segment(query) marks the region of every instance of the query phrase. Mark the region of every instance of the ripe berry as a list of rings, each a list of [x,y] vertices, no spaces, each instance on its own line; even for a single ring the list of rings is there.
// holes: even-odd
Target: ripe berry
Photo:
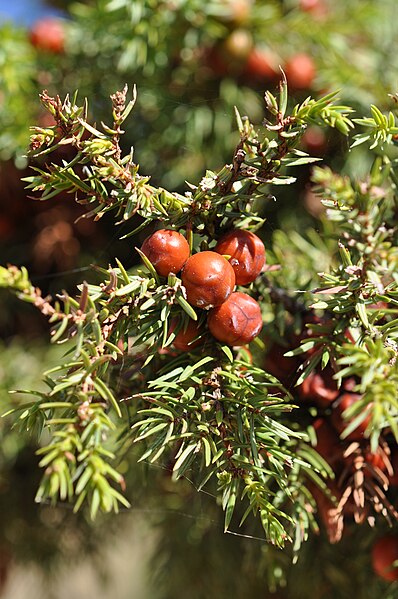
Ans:
[[[342,413],[351,406],[360,400],[362,396],[355,393],[343,393],[333,407],[331,419],[333,425],[340,434],[343,433],[347,426],[351,421],[344,418]],[[368,412],[363,421],[345,438],[350,441],[358,441],[363,439],[363,435],[371,421],[371,414]]]
[[[235,273],[236,281],[236,285],[247,285],[254,281],[261,272],[265,264],[265,250],[264,245],[258,236],[251,232],[239,229],[235,229],[222,236],[215,247],[215,251],[220,254],[232,256],[229,261]]]
[[[212,251],[205,251],[192,255],[187,261],[182,272],[182,282],[186,290],[188,302],[195,306],[206,309],[221,305],[231,294],[235,285],[235,274],[233,268],[225,258],[217,253]]]
[[[245,75],[250,79],[257,81],[272,80],[277,77],[276,64],[276,60],[272,53],[263,49],[254,47],[251,51],[247,59],[245,67]]]
[[[157,273],[162,276],[166,276],[170,273],[175,273],[179,272],[189,257],[190,252],[188,243],[184,236],[173,230],[162,229],[157,231],[145,239],[142,245],[141,250],[153,265]]]
[[[372,566],[376,574],[385,580],[390,581],[394,581],[398,580],[398,567],[392,565],[398,558],[398,536],[394,535],[387,535],[378,539],[374,544],[372,550]]]
[[[63,24],[60,19],[52,17],[48,17],[39,20],[33,24],[29,34],[29,38],[32,45],[37,48],[52,53],[57,53],[59,54],[64,52],[65,40],[65,33]]]
[[[300,53],[291,57],[287,62],[284,68],[288,83],[291,88],[297,90],[303,90],[308,89],[311,87],[316,74],[316,68],[313,59],[308,54]]]
[[[235,292],[220,306],[211,310],[208,317],[208,327],[213,336],[218,340],[232,346],[239,346],[247,344],[255,338],[260,332],[263,324],[261,312],[259,304],[247,294],[239,292]]]
[[[186,326],[183,325],[177,333],[173,342],[173,346],[177,349],[184,351],[188,351],[198,346],[202,343],[202,339],[195,339],[203,332],[203,328],[199,325],[197,321],[190,319]],[[176,320],[171,323],[170,332],[173,332],[177,325],[177,321]]]

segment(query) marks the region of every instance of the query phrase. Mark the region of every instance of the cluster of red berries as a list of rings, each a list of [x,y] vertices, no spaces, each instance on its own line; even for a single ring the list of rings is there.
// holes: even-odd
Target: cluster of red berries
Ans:
[[[193,307],[208,310],[207,323],[210,332],[216,339],[230,346],[242,346],[253,340],[260,332],[263,324],[260,306],[252,297],[245,293],[234,291],[235,285],[247,285],[254,281],[261,272],[265,264],[265,248],[259,237],[248,231],[237,229],[229,232],[222,236],[213,250],[199,252],[191,256],[188,243],[184,236],[175,230],[158,230],[146,239],[141,248],[142,253],[148,258],[160,276],[167,276],[171,273],[175,274],[181,271],[181,278],[186,294],[187,300]],[[203,332],[197,322],[191,320],[185,330],[180,330],[174,341],[174,345],[177,349],[186,350],[191,349],[201,342],[196,338]]]
[[[297,91],[305,90],[311,88],[316,75],[316,68],[315,63],[312,57],[304,52],[300,52],[289,57],[283,65],[283,69],[285,72],[290,88]],[[269,50],[253,48],[247,58],[246,67],[246,72],[251,78],[259,80],[272,80],[280,77],[280,72],[278,66],[280,61]]]
[[[327,482],[332,495],[337,498],[338,507],[319,489],[313,488],[313,495],[316,501],[320,518],[324,524],[330,540],[334,542],[340,539],[343,529],[341,519],[354,517],[358,523],[365,519],[371,504],[366,501],[358,503],[357,499],[363,491],[371,503],[379,488],[384,493],[386,502],[390,501],[385,492],[398,486],[398,451],[395,443],[389,444],[388,433],[382,436],[378,447],[372,450],[365,432],[371,426],[373,405],[361,406],[362,395],[356,392],[357,380],[353,377],[344,378],[340,389],[336,385],[333,368],[329,365],[322,369],[318,366],[298,387],[294,387],[298,374],[306,362],[320,348],[316,346],[300,356],[285,356],[290,348],[276,345],[266,355],[265,366],[266,370],[275,376],[296,395],[298,402],[310,405],[318,412],[312,423],[316,438],[316,450],[329,465],[335,477]],[[328,335],[330,329],[327,317],[321,318],[311,314],[304,317],[307,327],[301,334],[291,336],[289,345],[294,350],[300,343],[319,336]],[[346,342],[355,342],[348,329],[344,334]],[[398,540],[395,540],[397,551],[394,559],[398,559]],[[394,541],[388,541],[387,548],[394,545]],[[394,569],[394,574],[398,580],[398,569]],[[354,414],[347,419],[347,410]],[[355,488],[360,488],[360,493],[356,495]],[[379,562],[381,549],[377,553]],[[381,568],[375,570],[378,574]]]
[[[266,47],[253,45],[250,34],[246,30],[236,29],[224,41],[209,49],[204,55],[205,63],[214,74],[220,77],[231,75],[241,76],[250,83],[276,82],[280,77],[279,65],[283,66],[290,88],[297,91],[311,89],[316,75],[316,66],[314,60],[309,54],[302,52],[293,55],[284,62],[276,54]]]
[[[331,542],[339,541],[344,531],[342,521],[346,519],[351,520],[354,516],[355,522],[364,522],[368,517],[369,509],[374,497],[380,492],[385,501],[390,503],[385,491],[398,487],[398,454],[395,444],[391,447],[383,438],[376,449],[372,450],[369,442],[364,433],[370,424],[372,406],[370,406],[363,420],[347,435],[341,436],[354,421],[344,418],[344,412],[359,402],[362,396],[354,392],[346,390],[331,402],[328,409],[323,415],[316,418],[313,423],[316,436],[316,450],[329,465],[334,474],[334,478],[328,480],[327,485],[330,492],[337,500],[337,505],[320,490],[314,488],[313,496],[317,504],[318,513]],[[378,539],[373,547],[371,556],[373,568],[376,574],[388,581],[398,580],[398,567],[393,565],[398,558],[398,535],[389,535]],[[376,500],[374,509],[379,512]]]
[[[265,45],[255,43],[252,36],[250,22],[253,4],[252,0],[224,0],[224,14],[218,17],[231,29],[223,40],[219,41],[213,46],[203,51],[203,65],[218,77],[233,76],[243,79],[249,84],[272,83],[280,79],[279,65],[281,65],[286,73],[290,88],[297,91],[311,89],[316,73],[316,67],[312,56],[304,52],[296,53],[284,61],[273,51]],[[316,20],[322,20],[328,16],[328,8],[324,0],[299,0],[297,7],[302,13],[306,13]]]
[[[350,422],[342,417],[345,411],[361,399],[361,395],[353,392],[355,385],[355,380],[351,378],[343,380],[342,389],[338,388],[332,367],[328,365],[324,368],[316,367],[295,390],[300,401],[315,405],[327,414],[337,435],[342,434]],[[285,355],[290,348],[274,345],[266,356],[265,365],[266,369],[280,380],[287,388],[291,389],[297,380],[297,373],[301,371],[307,360],[317,351],[316,347],[308,350],[300,356],[289,357]],[[302,333],[291,338],[291,349],[297,348],[301,342],[318,337],[321,333],[316,332],[312,327],[317,325],[323,328],[325,333],[328,326],[328,320],[310,313],[303,321],[308,326]],[[371,420],[370,412],[359,425],[347,436],[347,440],[351,441],[363,439],[363,435]],[[353,337],[348,329],[344,334],[345,341],[354,342]]]

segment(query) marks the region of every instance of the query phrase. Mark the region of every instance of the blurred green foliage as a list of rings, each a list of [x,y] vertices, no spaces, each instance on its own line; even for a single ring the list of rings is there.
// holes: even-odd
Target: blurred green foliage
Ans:
[[[236,138],[232,107],[236,106],[258,124],[264,117],[263,91],[276,88],[276,78],[249,78],[243,59],[227,48],[236,31],[248,31],[253,45],[271,52],[275,69],[300,51],[313,56],[317,71],[311,89],[292,90],[297,100],[339,88],[341,100],[353,106],[360,115],[369,113],[369,104],[375,103],[383,110],[395,105],[387,93],[396,93],[398,66],[394,0],[338,0],[327,2],[328,11],[321,19],[303,11],[298,0],[255,0],[244,17],[232,18],[229,0],[98,0],[91,2],[68,3],[65,52],[56,56],[32,47],[25,29],[7,24],[0,28],[0,136],[1,182],[16,176],[10,160],[19,168],[27,165],[25,155],[30,125],[49,126],[35,98],[42,88],[61,95],[78,88],[80,98],[88,96],[97,122],[108,119],[108,96],[127,82],[138,86],[137,108],[122,142],[126,151],[132,144],[142,172],[150,174],[153,183],[182,191],[187,180],[196,184],[206,168],[219,169],[230,157]],[[348,534],[338,546],[327,544],[325,532],[306,543],[297,565],[291,566],[291,556],[253,538],[261,533],[254,524],[238,532],[250,538],[221,534],[222,524],[214,499],[197,493],[188,481],[178,487],[170,482],[168,463],[155,475],[150,466],[151,482],[126,459],[122,466],[133,482],[136,505],[142,505],[157,531],[159,543],[154,562],[158,583],[153,597],[168,599],[185,594],[193,599],[265,597],[280,583],[283,590],[268,595],[277,599],[347,599],[355,594],[362,599],[394,599],[397,588],[375,579],[370,566],[370,548],[376,533],[365,526]],[[46,564],[79,548],[74,557],[91,550],[98,551],[109,532],[88,523],[84,514],[77,520],[67,512],[32,505],[37,483],[36,462],[30,440],[2,422],[1,436],[1,544],[19,559],[31,559]],[[298,174],[298,184],[278,193],[278,203],[269,203],[263,213],[269,218],[268,245],[268,263],[283,265],[272,277],[273,285],[296,291],[299,300],[307,301],[318,282],[314,273],[335,267],[333,231],[308,192],[309,168]],[[37,386],[42,363],[58,362],[57,350],[17,343],[1,348],[0,385],[2,409],[10,405],[6,389]],[[367,173],[373,158],[363,146],[350,153],[348,143],[329,130],[322,154],[326,163],[352,176]],[[26,226],[26,241],[18,246],[16,262],[23,263],[32,223],[25,215],[27,201],[18,186],[23,211],[14,215],[14,231]],[[274,314],[268,304],[264,309],[271,339],[284,335],[286,320],[283,305]],[[75,212],[58,213],[43,226],[56,228],[54,222],[73,222]],[[54,271],[71,269],[76,263],[55,260],[50,264]],[[58,529],[70,526],[72,542],[70,546],[58,534]],[[74,254],[81,259],[84,245],[96,238],[92,231]],[[51,249],[38,254],[37,269],[46,251],[50,261]],[[96,240],[103,251],[107,234]],[[16,325],[23,332],[29,316]],[[3,213],[10,214],[9,193]],[[105,528],[119,527],[108,519]],[[390,147],[390,159],[396,156],[396,148]],[[290,323],[293,330],[302,323]],[[256,347],[256,358],[263,352]]]
[[[267,50],[271,55],[271,62],[276,70],[296,53],[308,53],[315,61],[316,73],[311,92],[341,89],[342,99],[362,111],[373,101],[382,107],[390,103],[386,92],[394,93],[398,68],[394,27],[394,1],[358,0],[329,2],[326,15],[321,18],[301,10],[298,1],[259,0],[245,3],[250,7],[236,22],[233,17],[233,1],[215,0],[205,3],[195,0],[165,1],[161,0],[98,0],[92,3],[72,3],[68,8],[71,18],[64,23],[66,33],[65,54],[55,55],[31,47],[26,31],[3,24],[0,69],[3,97],[0,107],[1,138],[0,149],[3,158],[13,155],[20,164],[28,139],[28,129],[36,108],[33,101],[34,93],[46,88],[61,95],[67,90],[78,89],[82,95],[95,98],[95,114],[105,118],[106,98],[125,82],[137,84],[139,91],[137,108],[140,116],[129,130],[125,142],[135,145],[143,171],[151,174],[155,182],[170,187],[181,187],[187,179],[195,183],[203,169],[224,164],[233,142],[231,119],[234,105],[257,122],[261,121],[263,110],[258,92],[275,85],[275,78],[252,78],[240,53],[245,52],[233,36],[238,32],[246,32],[253,47]],[[302,98],[306,90],[297,92]]]

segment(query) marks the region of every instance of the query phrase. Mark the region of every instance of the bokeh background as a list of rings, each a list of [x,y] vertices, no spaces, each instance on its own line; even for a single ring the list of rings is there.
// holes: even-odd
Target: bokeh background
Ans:
[[[339,89],[341,101],[354,107],[359,117],[368,113],[371,102],[387,110],[398,87],[398,50],[395,0],[169,0],[88,0],[84,1],[0,0],[0,264],[27,265],[33,282],[49,294],[65,289],[73,293],[79,281],[93,275],[91,263],[106,267],[117,255],[128,268],[137,260],[130,240],[120,240],[124,229],[105,217],[97,223],[78,219],[83,210],[69,196],[43,203],[28,196],[22,179],[31,173],[26,153],[31,125],[45,128],[54,124],[40,104],[38,93],[44,89],[61,96],[78,90],[80,98],[89,97],[90,118],[106,122],[110,116],[109,95],[127,84],[138,89],[137,105],[125,128],[124,150],[134,146],[136,160],[157,185],[184,192],[187,181],[195,184],[208,167],[215,170],[230,160],[236,139],[233,106],[259,124],[265,116],[263,95],[266,88],[276,93],[281,65],[288,77],[292,103]],[[224,535],[221,512],[213,497],[197,492],[189,480],[171,483],[167,466],[136,465],[133,453],[125,457],[123,464],[133,508],[116,516],[100,516],[94,524],[85,513],[74,516],[68,506],[38,506],[33,501],[39,478],[34,441],[11,426],[7,418],[0,420],[0,592],[6,598],[83,599],[112,597],[142,599],[201,598],[349,599],[381,599],[398,596],[371,573],[369,550],[373,532],[352,531],[337,547],[329,545],[322,533],[308,542],[298,563],[292,565],[290,552],[281,553],[260,540],[256,528]],[[0,290],[0,384],[1,412],[6,412],[11,400],[10,389],[40,388],[41,367],[58,363],[61,348],[49,346],[47,322],[32,310]],[[305,277],[305,251],[298,235],[311,229],[316,233],[321,208],[310,188],[310,168],[298,171],[296,184],[282,190],[264,210],[269,237],[282,249],[301,256],[300,275]],[[366,150],[349,151],[349,142],[335,130],[325,131],[313,126],[303,138],[302,148],[340,172],[361,176],[370,167]],[[315,252],[307,267],[323,258],[321,239]]]

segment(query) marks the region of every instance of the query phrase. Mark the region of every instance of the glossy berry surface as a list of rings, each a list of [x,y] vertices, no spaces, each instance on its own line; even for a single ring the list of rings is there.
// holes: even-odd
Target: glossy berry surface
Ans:
[[[315,64],[311,56],[304,53],[300,53],[293,56],[287,61],[284,68],[289,86],[295,90],[303,90],[311,88],[316,72]]]
[[[238,292],[233,292],[230,296],[222,305],[210,311],[208,318],[208,326],[211,333],[216,339],[231,346],[239,346],[247,344],[251,341],[260,333],[263,324],[260,307],[256,300],[244,293]]]
[[[393,564],[398,558],[398,536],[394,535],[387,535],[378,539],[374,544],[372,550],[372,566],[376,574],[385,580],[390,581],[394,581],[398,580],[398,567],[394,567]]]
[[[188,351],[202,344],[202,339],[196,339],[203,331],[203,327],[199,326],[197,321],[189,320],[189,321],[185,328],[184,324],[177,333],[173,342],[173,346],[177,349],[184,351]],[[173,321],[171,328],[171,332],[175,329],[177,325],[177,321]]]
[[[208,251],[204,251],[192,255],[187,261],[182,272],[182,282],[186,290],[188,302],[192,305],[205,309],[221,305],[229,297],[233,290],[235,285],[235,274],[233,268],[225,258],[216,252]]]
[[[157,273],[162,276],[168,276],[169,272],[175,274],[180,271],[189,257],[190,252],[188,243],[184,236],[176,231],[172,230],[163,229],[157,231],[145,239],[142,245],[141,250],[153,265]]]
[[[56,53],[58,54],[63,53],[65,42],[65,34],[63,24],[59,19],[49,17],[38,20],[32,27],[29,34],[29,38],[32,45],[37,48],[52,53]]]
[[[235,229],[227,233],[220,238],[214,250],[220,254],[231,256],[229,261],[235,273],[237,285],[247,285],[254,281],[261,272],[265,264],[265,250],[264,245],[259,237],[252,232],[239,229]]]

